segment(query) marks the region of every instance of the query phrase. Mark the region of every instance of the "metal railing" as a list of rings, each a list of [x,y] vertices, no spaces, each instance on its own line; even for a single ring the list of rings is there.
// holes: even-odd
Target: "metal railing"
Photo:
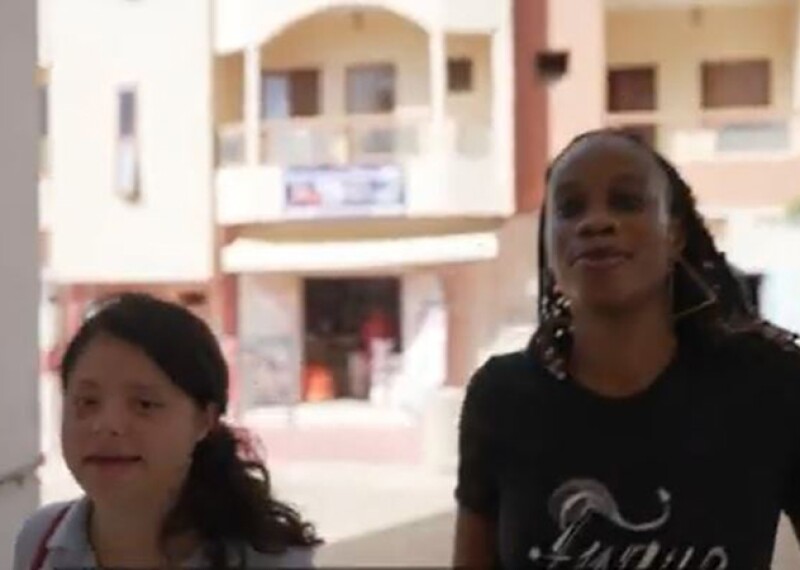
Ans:
[[[245,129],[243,123],[224,124],[217,128],[215,144],[216,163],[218,167],[234,166],[244,164],[246,157],[246,142]]]
[[[258,158],[262,164],[278,164],[286,166],[308,166],[399,162],[422,156],[433,148],[431,121],[427,114],[408,117],[385,115],[299,118],[266,121],[260,125]],[[472,122],[449,120],[443,134],[448,152],[469,159],[487,157],[491,151],[491,125]],[[239,123],[218,126],[216,140],[217,165],[221,167],[243,165],[246,159],[246,139],[244,125]]]
[[[390,116],[377,115],[334,118],[325,117],[264,122],[261,127],[260,138],[260,162],[295,166],[329,164],[373,163],[402,160],[420,155],[424,151],[428,121],[423,118],[402,119]]]
[[[800,125],[796,114],[769,109],[750,108],[731,110],[707,110],[692,116],[670,116],[659,113],[629,113],[609,114],[606,118],[606,125],[630,131],[675,160],[716,160],[778,156],[797,153],[800,149],[797,133]]]

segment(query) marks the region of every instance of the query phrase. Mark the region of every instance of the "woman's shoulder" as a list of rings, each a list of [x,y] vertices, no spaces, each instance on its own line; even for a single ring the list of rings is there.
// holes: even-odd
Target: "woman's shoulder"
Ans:
[[[16,537],[14,551],[14,569],[25,569],[29,568],[34,556],[46,534],[50,531],[57,517],[65,513],[76,501],[63,501],[42,506],[26,518],[21,525]]]
[[[524,350],[514,352],[493,354],[484,361],[472,375],[467,384],[467,390],[474,393],[495,392],[512,383],[518,378],[530,375],[531,360]]]
[[[718,365],[726,369],[726,377],[740,380],[748,385],[753,382],[762,387],[773,387],[793,401],[800,401],[800,348],[795,334],[768,323],[763,323],[751,329],[733,334],[721,345],[715,355]]]
[[[470,384],[481,385],[490,385],[496,387],[513,385],[522,380],[528,385],[535,380],[551,376],[549,371],[539,357],[529,347],[517,351],[493,354],[481,365],[470,380]]]
[[[540,398],[546,390],[541,389],[551,379],[549,374],[528,349],[512,352],[495,354],[489,357],[474,373],[467,383],[464,397],[466,407],[489,410],[494,414],[513,405],[521,399],[527,400],[531,397]]]
[[[735,363],[751,364],[763,369],[779,373],[785,373],[792,377],[800,373],[800,345],[797,340],[796,334],[766,322],[764,322],[748,330],[731,334],[721,347],[722,351],[721,356]]]

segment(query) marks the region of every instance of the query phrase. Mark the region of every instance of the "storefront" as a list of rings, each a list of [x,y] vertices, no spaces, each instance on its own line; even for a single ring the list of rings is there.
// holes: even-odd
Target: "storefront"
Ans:
[[[245,408],[350,399],[395,406],[414,407],[424,395],[444,382],[447,353],[447,311],[440,278],[433,272],[351,277],[331,276],[324,277],[245,275],[240,277],[239,368]]]
[[[448,310],[444,274],[450,260],[460,263],[490,260],[497,250],[493,234],[347,243],[291,244],[291,251],[271,244],[242,244],[227,250],[224,259],[227,271],[238,268],[238,333],[240,356],[238,363],[244,409],[275,405],[288,405],[351,399],[416,411],[422,408],[427,397],[446,381],[448,356]],[[432,264],[433,256],[447,256]]]
[[[303,401],[319,401],[348,398],[365,400],[375,396],[377,387],[396,374],[399,360],[403,353],[401,329],[401,280],[396,277],[363,277],[359,278],[312,278],[302,280],[304,318],[303,341],[303,369],[301,395]]]

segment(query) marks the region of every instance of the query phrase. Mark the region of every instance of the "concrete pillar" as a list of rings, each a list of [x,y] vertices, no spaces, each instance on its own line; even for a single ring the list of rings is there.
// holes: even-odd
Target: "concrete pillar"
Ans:
[[[797,118],[800,111],[800,4],[796,3],[794,7],[794,43],[792,65],[792,108],[793,112],[792,123],[792,130],[794,149],[800,148],[800,119]]]
[[[429,36],[430,87],[431,125],[431,137],[434,153],[441,158],[445,148],[445,141],[447,126],[446,108],[447,86],[446,70],[447,66],[446,39],[444,31],[440,28],[433,29]]]
[[[244,111],[245,133],[245,147],[246,163],[250,166],[256,166],[260,161],[260,120],[261,76],[261,60],[260,45],[252,44],[245,47],[244,64]]]
[[[515,107],[514,111],[515,137],[514,150],[515,154],[516,204],[518,212],[536,212],[540,206],[544,193],[544,173],[549,159],[549,133],[550,113],[548,108],[549,86],[546,79],[540,76],[534,65],[539,54],[548,47],[548,0],[514,0],[513,24],[514,34],[514,61]]]
[[[492,136],[492,155],[495,161],[495,178],[490,182],[497,188],[512,188],[515,182],[514,168],[515,154],[514,106],[515,68],[512,14],[510,10],[506,14],[500,26],[491,36],[492,100],[491,118]],[[514,214],[516,203],[514,192],[505,192],[509,199],[503,206],[506,213]]]
[[[548,21],[548,49],[558,52],[565,52],[568,56],[568,68],[563,76],[553,81],[548,90],[549,98],[549,133],[551,158],[560,152],[572,138],[584,131],[598,128],[604,124],[605,108],[606,46],[605,13],[606,9],[604,0],[549,0],[546,14]]]
[[[37,135],[35,77],[37,44],[36,21],[36,3],[29,0],[4,0],[0,5],[0,153],[0,241],[0,279],[3,283],[0,298],[0,377],[4,396],[0,401],[0,431],[6,435],[0,439],[0,559],[5,567],[11,567],[14,539],[21,523],[39,504],[39,488],[34,469],[40,449],[40,431],[37,320],[39,269],[37,227]]]

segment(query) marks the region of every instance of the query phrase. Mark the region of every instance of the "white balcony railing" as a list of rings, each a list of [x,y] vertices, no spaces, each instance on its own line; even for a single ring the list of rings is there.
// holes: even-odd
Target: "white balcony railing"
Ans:
[[[370,116],[355,116],[339,118],[321,117],[268,121],[261,124],[258,155],[262,164],[286,166],[306,166],[400,162],[422,156],[433,149],[431,123],[426,116],[407,118],[382,115]],[[491,131],[489,125],[469,122],[449,121],[443,134],[447,151],[463,158],[486,158],[491,153]],[[244,165],[246,156],[246,143],[245,130],[243,124],[227,124],[217,128],[217,164],[221,167]]]
[[[217,130],[217,179],[218,221],[224,225],[304,218],[367,217],[410,215],[497,215],[510,211],[513,201],[511,185],[498,191],[498,163],[492,140],[491,124],[448,119],[439,135],[428,117],[406,118],[391,116],[370,117],[318,118],[268,122],[261,126],[258,153],[248,152],[244,128],[240,125],[223,126]],[[260,164],[249,164],[247,157],[260,157]]]
[[[218,126],[216,134],[215,148],[216,156],[216,162],[218,167],[224,167],[242,165],[245,163],[246,155],[246,137],[244,125],[241,123],[234,123]]]
[[[609,126],[631,131],[674,160],[681,162],[750,159],[759,158],[779,158],[800,153],[800,120],[793,114],[761,109],[742,109],[744,110],[705,111],[693,117],[670,117],[656,113],[629,113],[608,115],[606,121]]]
[[[355,117],[299,119],[264,122],[261,127],[260,150],[261,161],[266,164],[277,164],[289,166],[304,166],[308,165],[394,162],[418,156],[423,152],[427,137],[425,132],[428,122],[418,118],[406,120],[388,116],[359,116]]]

